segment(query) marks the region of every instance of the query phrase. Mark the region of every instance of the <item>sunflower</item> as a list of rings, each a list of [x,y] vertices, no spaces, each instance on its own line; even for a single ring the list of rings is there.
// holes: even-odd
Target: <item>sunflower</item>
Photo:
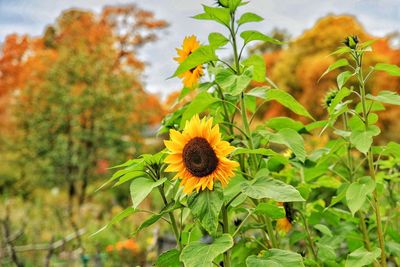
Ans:
[[[197,49],[200,47],[200,44],[196,37],[192,35],[192,36],[185,37],[184,41],[181,49],[177,48],[178,57],[173,58],[179,63],[182,63],[187,57]],[[185,87],[191,88],[197,83],[199,79],[203,74],[203,70],[202,65],[199,65],[179,75],[179,77],[183,79],[183,83]]]
[[[204,117],[201,121],[196,114],[189,122],[188,120],[182,133],[175,130],[170,130],[170,140],[163,141],[169,150],[169,154],[164,161],[169,164],[165,171],[170,172],[178,172],[173,179],[182,179],[180,186],[184,186],[184,192],[189,194],[195,190],[198,191],[207,188],[212,191],[215,180],[221,181],[222,186],[226,186],[231,178],[234,174],[234,169],[239,165],[237,162],[229,160],[226,156],[235,149],[227,142],[221,140],[221,135],[218,125],[212,126],[212,118],[206,120]]]

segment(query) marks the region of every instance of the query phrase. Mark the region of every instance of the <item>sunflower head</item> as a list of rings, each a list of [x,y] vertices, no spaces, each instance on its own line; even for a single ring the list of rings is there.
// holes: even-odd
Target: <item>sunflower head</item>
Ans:
[[[190,36],[188,36],[184,39],[182,47],[176,49],[178,56],[173,59],[180,63],[181,63],[187,59],[187,57],[200,47],[200,43],[194,35]],[[179,75],[179,77],[183,79],[183,83],[186,87],[190,88],[194,87],[197,83],[199,79],[203,74],[203,69],[202,65],[199,65]]]
[[[181,179],[181,186],[184,186],[184,192],[189,194],[195,190],[197,191],[206,189],[213,190],[213,185],[216,180],[220,181],[223,186],[227,185],[230,179],[234,174],[234,169],[239,165],[237,162],[229,160],[226,156],[235,149],[227,142],[221,140],[221,135],[218,125],[212,126],[212,118],[206,120],[204,117],[201,121],[197,115],[187,122],[182,133],[175,130],[170,130],[170,140],[163,141],[170,152],[165,161],[168,165],[166,172],[176,172],[174,179]]]

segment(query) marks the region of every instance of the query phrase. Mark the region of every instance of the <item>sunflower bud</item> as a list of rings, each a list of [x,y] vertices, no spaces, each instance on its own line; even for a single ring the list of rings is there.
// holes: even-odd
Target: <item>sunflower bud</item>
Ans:
[[[359,42],[359,40],[357,36],[355,35],[351,36],[349,36],[345,39],[343,43],[348,47],[352,49],[355,49],[357,45]]]
[[[336,96],[338,92],[339,91],[335,89],[331,89],[325,96],[324,100],[323,101],[322,106],[326,107],[324,108],[329,108],[333,100]]]
[[[217,0],[216,3],[216,5],[222,7],[226,8],[229,7],[229,0]]]

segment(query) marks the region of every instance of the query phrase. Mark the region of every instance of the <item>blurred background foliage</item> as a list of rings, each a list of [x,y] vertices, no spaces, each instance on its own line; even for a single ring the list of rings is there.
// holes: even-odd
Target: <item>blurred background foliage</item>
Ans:
[[[11,263],[11,257],[15,256],[20,263],[29,266],[90,262],[96,266],[110,265],[112,261],[115,266],[141,264],[153,261],[160,248],[168,245],[168,236],[161,239],[163,228],[155,228],[154,234],[138,241],[129,239],[130,233],[144,219],[137,214],[126,223],[115,226],[95,238],[89,236],[122,210],[130,201],[128,189],[108,190],[96,195],[95,190],[110,173],[108,168],[142,153],[155,151],[161,147],[160,138],[155,138],[155,133],[164,115],[173,110],[180,93],[172,93],[165,100],[148,93],[142,81],[143,72],[147,65],[136,57],[141,47],[157,40],[157,32],[167,27],[168,23],[155,17],[152,13],[133,5],[107,6],[99,13],[74,9],[63,12],[54,23],[46,28],[42,36],[32,37],[25,35],[9,34],[1,45],[0,60],[0,212],[1,226],[0,257],[6,266]],[[270,35],[287,43],[283,46],[260,43],[250,49],[247,54],[263,54],[267,67],[267,75],[281,88],[291,93],[318,119],[326,118],[321,103],[325,95],[336,83],[335,78],[341,69],[331,72],[322,81],[317,81],[329,65],[336,61],[335,55],[328,55],[349,35],[358,35],[362,41],[376,38],[368,33],[354,16],[331,16],[322,18],[300,36],[294,37],[284,29],[274,29]],[[400,36],[394,33],[384,38],[380,38],[373,46],[375,53],[367,57],[365,64],[384,62],[400,65],[400,49],[391,45]],[[383,138],[399,141],[400,126],[397,122],[400,110],[389,107],[381,113]],[[376,94],[375,88],[400,88],[400,78],[387,76],[384,72],[375,75],[368,91]],[[257,119],[261,121],[274,116],[289,116],[301,120],[275,102],[264,106]],[[48,244],[60,241],[62,246],[51,249]],[[188,94],[180,105],[188,103],[193,95]],[[11,238],[14,248],[8,247],[6,237]],[[153,201],[145,204],[159,206],[155,195]],[[324,137],[315,142],[327,142]]]

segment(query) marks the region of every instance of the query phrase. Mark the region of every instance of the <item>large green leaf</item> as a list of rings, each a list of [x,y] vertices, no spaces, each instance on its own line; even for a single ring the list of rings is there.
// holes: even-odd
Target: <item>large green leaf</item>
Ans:
[[[367,176],[359,179],[359,181],[352,183],[348,188],[346,192],[346,196],[347,204],[350,210],[353,215],[362,207],[365,202],[367,198],[367,195],[371,194],[375,188],[375,184],[374,180],[371,177]]]
[[[327,70],[321,75],[320,79],[328,73],[338,68],[349,65],[349,61],[348,63],[347,59],[340,59],[338,60],[329,66]]]
[[[330,114],[334,113],[335,109],[339,103],[341,103],[343,99],[351,94],[351,91],[346,87],[341,87],[341,88],[336,94],[334,98],[333,98],[329,104],[328,110],[329,114]]]
[[[297,132],[305,128],[304,124],[301,123],[301,122],[294,120],[290,118],[284,117],[274,117],[265,122],[265,125],[270,128],[278,131],[284,128],[289,128],[294,130]]]
[[[285,211],[283,206],[279,206],[275,204],[269,203],[259,203],[256,208],[255,211],[256,214],[266,215],[272,219],[277,219],[284,218],[285,216]]]
[[[210,46],[213,47],[218,48],[226,45],[229,41],[225,36],[220,33],[216,32],[213,32],[209,34],[208,38]]]
[[[90,235],[93,236],[99,233],[108,228],[108,227],[113,225],[124,219],[132,214],[136,212],[136,211],[133,207],[129,207],[124,210],[111,219],[111,221],[100,229],[94,233]]]
[[[303,259],[301,255],[290,251],[277,249],[270,249],[263,254],[258,256],[253,255],[247,258],[246,263],[247,267],[304,267]]]
[[[278,89],[271,89],[267,87],[257,87],[247,93],[247,94],[255,96],[263,99],[267,101],[275,100],[281,104],[295,113],[309,118],[314,120],[313,118],[305,108],[292,96],[286,92],[282,90]]]
[[[289,162],[287,158],[280,154],[270,149],[262,148],[253,149],[243,148],[237,148],[233,151],[232,155],[247,154],[255,154],[267,156],[273,158],[271,157],[278,159],[281,163],[285,164]]]
[[[379,71],[383,71],[391,75],[396,76],[400,76],[400,67],[396,65],[381,63],[379,63],[375,65],[374,69]]]
[[[265,62],[262,56],[254,54],[255,55],[252,55],[248,58],[242,61],[242,63],[243,65],[248,67],[253,66],[253,80],[259,82],[265,82],[266,70]]]
[[[152,225],[162,218],[164,215],[175,210],[176,209],[180,208],[183,206],[178,202],[170,202],[167,206],[162,209],[159,214],[154,214],[141,223],[141,224],[132,234],[132,235],[136,235],[137,234],[142,230]]]
[[[373,142],[373,137],[379,135],[380,131],[379,127],[378,127],[374,125],[370,125],[367,130],[353,130],[350,137],[350,142],[361,152],[365,154],[368,152]]]
[[[161,254],[158,258],[155,264],[156,267],[180,267],[181,265],[181,263],[179,259],[180,253],[177,249],[172,249]]]
[[[258,22],[263,21],[263,18],[256,14],[250,12],[246,12],[241,16],[237,22],[239,26],[240,25],[245,23],[254,22]]]
[[[232,237],[228,234],[223,234],[222,236],[216,239],[210,244],[203,243],[199,241],[191,242],[182,250],[181,254],[180,259],[184,264],[185,266],[190,267],[212,267],[214,263],[212,263],[215,258],[229,249],[233,246],[233,241]]]
[[[353,74],[349,71],[345,71],[341,73],[337,76],[337,84],[339,89],[340,89],[344,86],[351,76],[353,76]]]
[[[212,104],[218,101],[218,99],[213,97],[212,95],[206,92],[202,92],[198,94],[188,106],[182,116],[181,123],[180,121],[180,125],[181,129],[185,125],[186,121],[191,119],[193,115],[197,114],[204,111],[205,110]]]
[[[400,105],[400,95],[395,92],[389,91],[380,91],[377,96],[374,96],[369,94],[365,97],[373,100],[378,101],[383,103],[396,105]]]
[[[201,20],[212,20],[217,22],[228,27],[229,27],[230,23],[230,18],[231,18],[229,9],[216,7],[212,7],[204,5],[203,4],[204,13],[193,16],[193,18]]]
[[[299,191],[292,186],[285,183],[279,180],[271,178],[264,177],[260,177],[242,184],[242,192],[246,195],[250,197],[255,199],[270,198],[276,201],[281,202],[288,202],[305,201],[299,192]]]
[[[257,40],[257,41],[261,41],[271,43],[280,45],[283,44],[282,42],[276,39],[266,35],[262,33],[257,31],[250,30],[248,31],[243,31],[240,35],[240,36],[244,41],[245,44],[249,43],[249,42]]]
[[[304,162],[306,157],[306,153],[304,145],[304,141],[301,135],[296,131],[292,129],[286,128],[280,130],[276,133],[270,135],[270,142],[275,143],[281,144],[285,145],[291,149],[298,159],[302,162]]]
[[[224,196],[221,187],[216,184],[215,183],[213,192],[207,189],[191,195],[188,198],[187,202],[190,209],[194,217],[198,219],[202,225],[209,233],[214,234],[216,233],[218,226],[218,220],[222,205],[223,205]]]
[[[378,248],[376,248],[372,251],[367,251],[365,248],[361,247],[360,248],[354,251],[347,256],[347,261],[346,259],[345,267],[359,267],[366,266],[371,264],[380,256],[381,250]]]
[[[173,77],[177,76],[187,71],[205,63],[217,60],[218,58],[215,53],[215,49],[213,47],[209,46],[201,46],[188,56],[178,67],[175,72],[172,76]]]
[[[139,205],[150,193],[153,189],[162,184],[168,179],[164,178],[163,178],[157,181],[154,181],[148,178],[137,178],[131,182],[130,188],[130,192],[133,205],[131,206],[136,209]]]
[[[216,74],[215,81],[224,91],[234,96],[238,95],[244,91],[252,80],[252,73],[253,69],[252,67],[250,68],[246,68],[246,69],[242,74],[238,75],[234,73],[228,69],[223,69],[221,70]]]

